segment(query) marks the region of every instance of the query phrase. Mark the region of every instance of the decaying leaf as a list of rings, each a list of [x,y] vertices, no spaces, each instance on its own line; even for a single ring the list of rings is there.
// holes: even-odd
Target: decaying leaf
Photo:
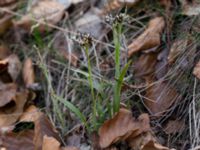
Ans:
[[[171,150],[167,147],[163,146],[158,143],[154,141],[149,141],[148,143],[143,146],[141,150]]]
[[[10,5],[8,4],[18,1],[16,0],[1,0],[0,2],[0,6],[1,6]]]
[[[8,57],[0,61],[0,67],[1,65],[0,69],[2,74],[3,74],[7,72],[9,74],[13,81],[16,81],[21,70],[21,66],[22,66],[20,61],[18,57],[16,56],[18,55],[13,54]]]
[[[43,138],[42,150],[60,150],[60,144],[55,138],[46,136],[45,134]]]
[[[21,20],[15,22],[15,25],[23,28],[29,31],[31,30],[32,24],[33,26],[35,21],[37,23],[39,27],[39,31],[44,31],[48,28],[46,24],[44,23],[53,24],[53,25],[59,22],[62,18],[63,17],[65,8],[64,5],[61,4],[55,1],[39,1],[36,5],[32,7],[32,8],[28,13],[28,14],[22,17]]]
[[[189,0],[191,1],[187,0],[181,0],[180,2],[182,3],[183,13],[184,14],[189,16],[198,15],[200,14],[200,1],[198,0]]]
[[[140,134],[149,130],[150,130],[149,119],[149,118],[147,114],[143,114],[138,117],[137,119],[133,118],[132,114],[129,110],[125,109],[120,109],[120,111],[111,119],[105,122],[99,130],[99,138],[100,136],[99,143],[101,148],[105,148],[116,142],[121,141],[127,139],[130,135],[133,136],[133,135],[136,136]]]
[[[0,60],[4,59],[9,56],[10,52],[8,48],[4,45],[2,45],[4,44],[0,45]]]
[[[29,58],[27,58],[24,63],[23,70],[23,76],[24,82],[26,86],[27,87],[28,87],[34,83],[35,79],[34,68],[33,67],[32,60]]]
[[[181,53],[185,51],[187,47],[188,41],[186,38],[185,40],[183,39],[179,40],[178,40],[174,42],[170,50],[170,52],[168,56],[168,62],[169,64],[173,64],[178,57],[178,55],[179,57]]]
[[[38,108],[36,106],[32,105],[28,107],[20,117],[19,121],[22,122],[34,122],[39,119],[42,114],[42,112],[40,112]]]
[[[124,5],[128,6],[132,6],[136,4],[136,3],[140,1],[138,0],[114,0],[112,1],[105,6],[102,12],[102,14],[106,14],[114,10],[116,10],[124,6]]]
[[[7,150],[34,150],[34,145],[33,141],[34,131],[30,130],[26,130],[25,132],[15,133],[11,132],[11,133],[4,134],[0,134],[0,141],[1,141],[0,145],[1,149],[3,147]]]
[[[58,51],[59,54],[65,58],[75,67],[77,67],[78,63],[78,59],[79,59],[77,54],[74,52],[74,48],[73,44],[67,36],[65,36],[62,32],[58,32],[55,36],[55,40],[53,44],[53,48],[57,51]]]
[[[200,78],[200,60],[195,66],[193,70],[193,75],[195,75],[199,80]]]
[[[165,127],[164,126],[164,130],[167,134],[171,134],[182,133],[182,132],[185,128],[185,122],[182,120],[169,120]]]
[[[158,82],[156,83],[155,83],[148,88],[147,88],[144,100],[145,105],[152,115],[159,116],[166,112],[167,112],[170,107],[181,99],[181,97],[178,93],[176,89],[174,87],[170,86],[170,84],[166,82]]]
[[[165,25],[165,22],[163,17],[157,17],[151,20],[150,21],[147,28],[140,36],[135,39],[134,40],[128,47],[129,51],[128,52],[128,57],[130,57],[135,53],[139,51],[141,51],[153,48],[160,45],[161,41],[160,36],[162,32]]]
[[[141,55],[136,63],[133,63],[134,67],[134,75],[137,77],[142,77],[153,76],[155,71],[155,69],[157,62],[157,58],[158,54],[156,53],[146,53],[148,54],[143,54]]]
[[[11,125],[17,121],[22,114],[23,112],[24,106],[27,100],[28,96],[28,91],[24,90],[26,91],[18,92],[16,93],[14,97],[12,97],[12,101],[3,107],[0,108],[0,127],[7,126]]]
[[[13,97],[16,95],[17,89],[17,85],[13,83],[9,83],[11,84],[2,84],[0,87],[0,108],[4,107],[4,106],[12,101],[13,101]]]

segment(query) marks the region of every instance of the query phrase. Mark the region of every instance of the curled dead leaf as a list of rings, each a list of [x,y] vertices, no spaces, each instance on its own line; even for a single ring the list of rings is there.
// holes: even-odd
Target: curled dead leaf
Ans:
[[[12,101],[13,101],[13,97],[16,95],[17,89],[17,85],[13,83],[9,83],[11,84],[2,84],[0,87],[0,96],[1,94],[0,99],[0,108],[4,107],[4,106]]]
[[[38,3],[34,6],[32,8],[26,15],[21,18],[21,20],[14,22],[15,25],[19,27],[21,27],[29,31],[31,30],[32,25],[35,25],[32,23],[36,22],[36,23],[39,27],[39,31],[43,32],[44,30],[45,32],[47,25],[45,24],[52,24],[54,25],[58,23],[62,18],[64,14],[65,7],[61,4],[56,1],[38,1]]]
[[[148,131],[150,128],[149,122],[149,118],[147,114],[143,114],[138,117],[137,119],[133,118],[132,114],[129,110],[125,109],[120,109],[120,111],[111,119],[106,121],[99,130],[99,143],[101,148],[105,148],[116,142],[125,140],[126,139],[131,135],[137,136],[143,132]]]
[[[11,76],[12,81],[16,81],[17,78],[21,71],[21,66],[22,66],[20,61],[17,55],[13,54],[8,57],[0,61],[0,69],[2,77],[4,75],[8,76],[6,75],[9,74],[10,78]],[[1,80],[4,82],[8,82],[9,81],[4,81],[4,78],[3,80],[1,76]]]
[[[149,141],[148,143],[143,146],[141,150],[171,150],[167,147],[163,146],[158,143],[154,141]]]
[[[195,66],[193,70],[193,75],[195,75],[199,80],[200,78],[200,60]]]
[[[23,76],[24,82],[26,86],[27,87],[28,87],[34,83],[35,79],[34,68],[33,67],[32,60],[29,58],[27,58],[24,63],[23,70]]]
[[[12,99],[12,103],[10,103],[6,105],[5,106],[0,108],[0,127],[7,126],[11,125],[17,121],[23,112],[24,106],[27,100],[28,96],[28,91],[24,90],[26,91],[17,92],[13,98]]]
[[[157,17],[151,20],[150,21],[146,30],[138,37],[128,46],[129,51],[128,52],[128,57],[130,57],[135,53],[139,51],[150,49],[160,45],[161,41],[161,34],[165,25],[165,22],[163,17]]]
[[[144,99],[145,99],[144,102],[145,105],[152,115],[159,116],[168,111],[169,108],[174,104],[178,102],[181,98],[182,97],[178,94],[177,90],[168,83],[166,82],[158,82],[156,83],[155,83],[148,88],[147,87],[146,93]]]
[[[0,60],[4,59],[9,56],[10,52],[8,48],[4,45],[2,45],[4,44],[0,45]]]

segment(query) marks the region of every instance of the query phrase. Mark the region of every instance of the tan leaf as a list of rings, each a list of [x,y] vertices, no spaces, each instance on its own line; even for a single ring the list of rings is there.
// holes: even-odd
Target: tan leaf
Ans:
[[[13,97],[15,97],[17,90],[17,85],[13,83],[9,83],[11,84],[2,84],[0,87],[0,108],[5,106],[7,104],[11,102],[12,100],[13,102]]]
[[[13,99],[12,103],[9,103],[9,104],[5,106],[0,108],[0,127],[7,126],[11,125],[17,121],[23,112],[24,106],[27,100],[28,96],[28,91],[23,91],[21,92],[17,92],[15,96],[11,99]]]
[[[193,70],[193,75],[195,75],[199,80],[200,78],[200,60],[195,66]]]
[[[167,134],[171,134],[182,133],[182,132],[185,128],[185,122],[182,120],[169,120],[165,127],[164,126],[164,130]]]
[[[112,119],[106,121],[99,130],[99,134],[100,140],[99,138],[99,143],[102,148],[105,148],[116,142],[127,139],[130,135],[134,133],[134,136],[136,136],[140,134],[145,131],[148,131],[150,128],[149,122],[149,118],[147,114],[143,114],[138,117],[137,119],[133,118],[132,113],[128,110],[122,108]]]
[[[23,70],[23,76],[24,82],[27,88],[28,87],[30,86],[28,85],[32,85],[34,83],[35,79],[34,68],[33,67],[32,60],[29,58],[27,58],[24,63]]]
[[[17,81],[15,80],[17,79],[19,74],[21,70],[21,63],[18,57],[16,56],[18,55],[13,54],[11,55],[5,59],[1,60],[0,63],[0,67],[1,65],[0,69],[2,70],[3,67],[3,70],[7,70],[4,72],[7,72],[9,74],[13,81]]]
[[[55,1],[40,1],[36,4],[38,5],[33,6],[33,8],[29,11],[27,15],[23,16],[20,21],[15,22],[15,25],[18,26],[22,27],[30,31],[33,24],[32,23],[34,22],[39,23],[39,29],[41,32],[46,30],[47,25],[46,27],[45,23],[52,24],[54,25],[55,24],[59,22],[62,18],[64,14],[65,7],[59,3]]]
[[[38,108],[33,105],[32,105],[28,107],[25,111],[20,117],[19,121],[22,122],[34,122],[39,119],[42,115],[42,111],[41,113]]]
[[[149,88],[147,88],[144,100],[145,105],[152,115],[159,116],[166,112],[174,103],[179,101],[181,98],[179,94],[177,92],[175,88],[169,85],[169,83],[165,82],[158,82],[156,83],[152,85],[151,84]]]
[[[171,150],[167,147],[165,147],[154,141],[149,141],[148,143],[143,146],[141,150]]]
[[[51,137],[49,137],[45,135],[43,138],[42,150],[60,150],[60,144],[55,138]]]
[[[35,120],[34,125],[35,123],[34,139],[33,138],[35,146],[36,149],[40,149],[42,148],[43,138],[46,135],[50,137],[54,137],[56,140],[60,141],[60,139],[58,133],[51,122],[50,121],[46,116],[47,115],[42,114],[39,119]]]
[[[1,143],[0,147],[4,147],[7,150],[34,150],[34,145],[33,140],[34,132],[31,130],[26,130],[25,132],[15,133],[11,132],[11,133],[4,134],[0,134],[0,139]]]
[[[139,0],[114,0],[110,2],[106,5],[105,6],[102,12],[102,15],[106,14],[114,10],[116,10],[124,6],[124,5],[131,6],[135,5],[138,1],[139,3]]]
[[[170,49],[170,52],[168,56],[168,62],[169,64],[173,64],[181,53],[185,51],[187,47],[188,40],[186,39],[183,39],[175,41]]]
[[[162,32],[165,25],[165,22],[163,17],[157,17],[151,20],[150,21],[147,28],[140,36],[135,39],[134,40],[128,47],[129,51],[128,52],[128,56],[130,57],[135,53],[139,51],[150,49],[160,45],[161,40],[159,39],[161,38],[160,36]]]

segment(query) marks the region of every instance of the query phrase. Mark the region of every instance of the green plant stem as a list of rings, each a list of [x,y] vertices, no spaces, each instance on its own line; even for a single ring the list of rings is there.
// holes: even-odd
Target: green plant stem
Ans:
[[[115,79],[119,80],[120,72],[120,38],[122,27],[122,25],[120,24],[116,24],[116,26],[115,24],[113,28],[114,33],[113,34],[114,38],[115,52]],[[118,85],[118,81],[117,82],[116,80],[114,87],[114,94],[113,109],[113,114],[119,111],[120,103],[120,89]]]
[[[91,90],[92,100],[92,105],[93,105],[92,107],[93,111],[92,120],[95,130],[96,128],[96,118],[97,114],[96,114],[97,112],[96,107],[97,109],[96,104],[96,102],[95,97],[93,83],[92,72],[90,59],[89,56],[89,46],[87,45],[86,44],[85,48],[87,60],[88,68],[88,72],[89,74],[88,78],[89,84]]]

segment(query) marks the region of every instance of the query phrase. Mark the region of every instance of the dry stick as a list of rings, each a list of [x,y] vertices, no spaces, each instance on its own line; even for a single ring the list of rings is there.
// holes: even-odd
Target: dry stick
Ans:
[[[38,23],[39,24],[45,25],[52,28],[63,32],[70,33],[74,35],[80,35],[76,32],[67,30],[58,26],[54,25],[50,23],[48,23],[44,21],[40,21],[36,19],[32,18],[31,19],[31,20]],[[14,12],[13,11],[6,8],[0,8],[0,12],[3,11],[1,12],[6,12],[15,16],[22,17],[24,16],[18,13]],[[93,41],[107,46],[113,48],[115,48],[113,45],[109,44],[93,38]]]

